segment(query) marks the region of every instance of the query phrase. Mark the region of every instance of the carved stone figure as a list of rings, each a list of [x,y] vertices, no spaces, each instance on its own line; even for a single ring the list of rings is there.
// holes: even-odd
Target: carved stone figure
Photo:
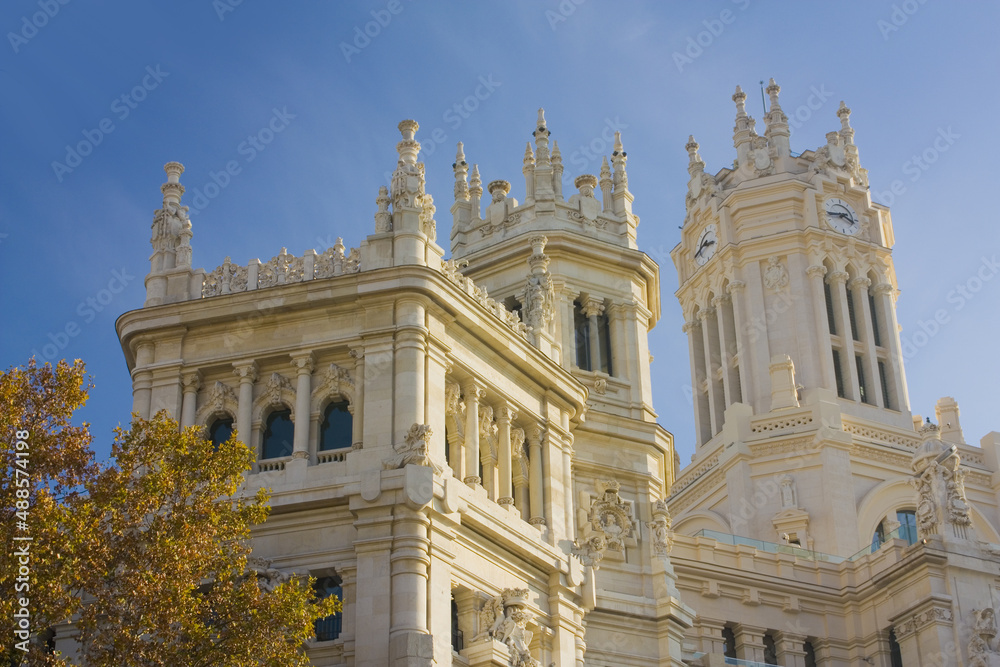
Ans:
[[[388,209],[390,202],[387,186],[380,186],[376,202],[378,208],[375,217],[375,229],[376,233],[382,233],[391,231],[393,230],[391,215]]]
[[[797,494],[793,478],[789,475],[784,475],[780,482],[780,489],[782,508],[797,508]]]
[[[646,523],[651,532],[653,551],[655,555],[665,556],[669,555],[673,542],[672,519],[665,500],[661,499],[653,501],[653,521]]]
[[[587,523],[583,526],[581,538],[575,544],[574,552],[583,559],[585,564],[596,565],[604,556],[606,551],[610,549],[621,552],[625,550],[625,541],[634,536],[634,524],[632,507],[619,496],[620,484],[615,479],[597,483],[599,496],[593,500],[587,516]]]
[[[530,655],[530,643],[534,633],[526,629],[533,621],[533,615],[525,609],[529,593],[528,589],[514,589],[508,588],[486,602],[479,614],[479,623],[480,633],[475,640],[492,638],[507,645],[509,650],[509,666],[514,667],[540,667],[540,663]]]
[[[395,469],[402,468],[409,464],[431,467],[436,474],[441,474],[443,470],[442,466],[433,461],[429,455],[429,440],[432,435],[432,431],[429,425],[414,423],[406,435],[403,443],[397,443],[392,446],[397,454],[384,460],[383,465],[384,469]]]

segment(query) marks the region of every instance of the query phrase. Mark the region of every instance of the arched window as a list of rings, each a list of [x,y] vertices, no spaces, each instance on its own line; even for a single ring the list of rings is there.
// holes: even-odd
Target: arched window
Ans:
[[[216,418],[211,424],[208,431],[209,437],[216,451],[221,444],[229,440],[233,432],[234,419],[227,417],[221,418]]]
[[[317,641],[330,641],[338,638],[342,628],[342,611],[335,614],[315,621],[314,626]],[[340,578],[332,576],[326,576],[317,579],[314,585],[314,593],[318,599],[324,599],[331,596],[335,596],[343,602],[343,593]]]
[[[265,430],[262,437],[261,459],[267,459],[284,457],[291,455],[293,448],[294,427],[290,410],[286,409],[273,412],[267,417]]]
[[[335,449],[347,448],[352,445],[353,425],[353,418],[348,408],[349,404],[345,401],[332,402],[326,407],[320,429],[319,451],[323,451]]]
[[[890,539],[897,537],[900,539],[906,540],[909,545],[915,544],[917,540],[917,531],[915,511],[911,510],[900,510],[896,512],[896,519],[900,526],[893,533],[887,530],[884,521],[880,523],[876,529],[872,542],[872,552],[877,551],[883,543]]]

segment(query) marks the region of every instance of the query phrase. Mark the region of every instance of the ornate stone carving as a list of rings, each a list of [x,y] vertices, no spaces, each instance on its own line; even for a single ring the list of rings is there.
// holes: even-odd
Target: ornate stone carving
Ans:
[[[509,646],[509,663],[510,667],[541,667],[541,663],[531,657],[529,646],[534,633],[526,629],[534,620],[532,614],[525,609],[529,591],[525,589],[512,589],[508,588],[486,602],[479,614],[479,622],[480,634],[475,638],[479,640],[492,638]]]
[[[625,502],[619,495],[620,485],[615,479],[597,483],[598,495],[593,501],[587,515],[587,523],[583,526],[582,539],[575,543],[574,552],[583,559],[584,563],[595,566],[604,556],[608,549],[623,552],[625,548],[625,540],[634,536],[634,523],[631,505]]]
[[[605,395],[607,392],[607,380],[604,378],[596,378],[594,381],[594,392],[600,395]]]
[[[256,577],[259,588],[264,592],[271,593],[280,586],[289,582],[295,577],[294,573],[288,572],[274,568],[269,560],[255,557],[249,557],[247,563],[250,576]]]
[[[436,241],[436,223],[434,219],[436,208],[433,203],[433,199],[431,195],[427,194],[422,194],[417,198],[420,209],[419,217],[420,229],[432,241]]]
[[[397,443],[392,446],[397,454],[384,460],[383,467],[388,470],[402,468],[409,464],[431,467],[436,474],[440,474],[444,471],[442,467],[429,457],[429,440],[432,435],[432,431],[429,425],[415,423],[410,428],[406,435],[403,443]]]
[[[276,405],[282,403],[282,395],[284,391],[292,392],[293,388],[291,381],[277,372],[273,372],[265,384],[264,390],[261,396],[260,401],[264,404]]]
[[[279,254],[260,267],[258,274],[257,288],[263,288],[270,287],[279,284],[285,284],[287,276],[286,275],[292,256],[288,254],[286,248],[282,248]]]
[[[780,481],[780,493],[782,508],[797,508],[797,491],[795,485],[794,478],[790,475],[785,474]]]
[[[659,499],[654,501],[652,511],[653,521],[647,522],[646,526],[650,529],[653,553],[659,556],[668,556],[672,548],[673,541],[672,520],[665,500]]]
[[[917,506],[916,515],[918,534],[921,538],[938,533],[948,525],[954,537],[971,538],[971,525],[970,508],[965,494],[964,481],[965,472],[960,468],[960,458],[956,451],[942,442],[936,426],[928,423],[920,430],[925,442],[914,454],[911,465],[914,472],[913,483],[917,491]]]
[[[530,240],[533,251],[528,261],[532,274],[528,277],[525,294],[524,309],[526,325],[533,333],[537,333],[554,319],[555,311],[555,291],[551,276],[547,270],[549,259],[544,253],[544,247],[548,239],[543,236],[536,236]]]
[[[380,186],[376,202],[378,208],[375,217],[375,229],[376,233],[382,233],[392,231],[393,227],[392,223],[391,214],[388,209],[390,202],[387,186]]]
[[[476,285],[472,280],[462,275],[459,270],[468,264],[464,262],[458,262],[451,260],[446,261],[442,260],[441,269],[442,273],[468,295],[477,301],[495,316],[516,332],[519,336],[527,337],[527,327],[520,319],[517,313],[507,310],[503,304],[489,297],[487,288]]]
[[[767,288],[773,291],[779,291],[783,289],[788,285],[789,279],[787,272],[777,256],[771,256],[768,260],[768,265],[764,271],[764,283]]]

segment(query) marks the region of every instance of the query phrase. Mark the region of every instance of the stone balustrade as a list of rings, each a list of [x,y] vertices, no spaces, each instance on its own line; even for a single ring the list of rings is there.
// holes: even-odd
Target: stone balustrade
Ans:
[[[346,253],[342,239],[338,238],[336,244],[321,254],[311,249],[299,257],[289,254],[285,248],[265,264],[256,259],[250,261],[247,266],[235,265],[228,256],[223,264],[204,276],[202,287],[202,298],[247,291],[355,273],[360,271],[360,251],[355,248]]]

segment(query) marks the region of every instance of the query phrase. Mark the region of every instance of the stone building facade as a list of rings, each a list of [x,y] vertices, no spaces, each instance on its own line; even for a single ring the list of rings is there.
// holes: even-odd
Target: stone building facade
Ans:
[[[437,242],[436,204],[427,190],[414,121],[403,121],[391,186],[379,188],[371,232],[357,249],[334,247],[203,270],[192,268],[192,226],[182,203],[181,164],[167,163],[162,207],[155,213],[146,303],[118,320],[118,331],[133,380],[133,410],[144,417],[162,409],[220,439],[234,429],[259,455],[246,487],[272,489],[272,515],[254,534],[254,553],[280,571],[313,574],[345,601],[343,613],[319,626],[307,652],[316,665],[719,665],[737,660],[789,666],[995,664],[994,588],[1000,567],[997,460],[1000,434],[990,434],[979,449],[964,443],[955,401],[939,401],[936,426],[910,414],[899,344],[890,212],[869,197],[846,107],[826,146],[794,156],[774,82],[764,136],[758,135],[738,89],[734,165],[711,176],[690,140],[687,212],[674,258],[689,342],[698,444],[693,461],[681,471],[671,435],[655,421],[647,334],[660,318],[659,268],[640,248],[621,137],[597,175],[579,175],[567,194],[562,159],[541,110],[523,156],[524,200],[519,203],[505,180],[484,181],[459,144],[454,169],[450,258]]]

